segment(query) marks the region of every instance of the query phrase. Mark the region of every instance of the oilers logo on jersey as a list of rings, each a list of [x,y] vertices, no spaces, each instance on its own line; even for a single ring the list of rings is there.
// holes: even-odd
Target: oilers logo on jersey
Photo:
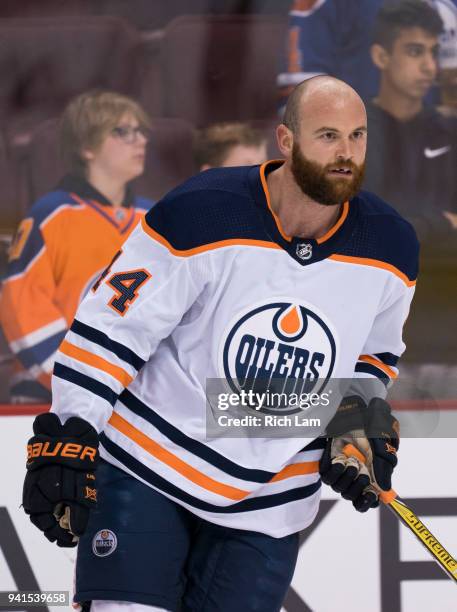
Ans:
[[[336,358],[337,346],[336,336],[321,314],[309,305],[297,304],[290,297],[258,305],[241,314],[229,327],[223,337],[221,377],[226,379],[233,392],[250,389],[283,393],[300,393],[321,392],[333,373]],[[320,388],[315,388],[318,382]]]

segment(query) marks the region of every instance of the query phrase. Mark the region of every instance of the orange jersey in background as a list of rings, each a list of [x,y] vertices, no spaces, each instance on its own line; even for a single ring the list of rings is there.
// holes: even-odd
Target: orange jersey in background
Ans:
[[[31,209],[28,217],[21,222],[10,251],[9,263],[0,298],[0,320],[11,349],[18,359],[19,366],[11,387],[12,396],[46,401],[49,397],[50,379],[54,363],[54,356],[73,318],[79,303],[98,276],[109,263],[145,211],[152,206],[152,202],[144,198],[135,197],[128,192],[122,207],[115,207],[86,181],[78,177],[66,176],[56,189],[38,200]]]

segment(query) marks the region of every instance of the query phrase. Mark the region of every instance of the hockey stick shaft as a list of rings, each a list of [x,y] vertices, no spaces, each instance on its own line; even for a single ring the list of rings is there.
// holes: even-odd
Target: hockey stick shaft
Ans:
[[[457,582],[457,561],[444,547],[439,541],[410,508],[401,500],[393,489],[389,491],[377,490],[380,499],[401,521],[416,537],[432,556],[445,573],[455,582]],[[349,457],[354,457],[362,463],[366,461],[365,457],[353,444],[347,444],[343,450],[344,454]]]

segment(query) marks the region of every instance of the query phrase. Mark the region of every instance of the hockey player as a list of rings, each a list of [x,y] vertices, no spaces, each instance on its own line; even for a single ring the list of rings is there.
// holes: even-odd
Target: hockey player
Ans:
[[[143,173],[149,120],[138,104],[131,99],[116,93],[99,91],[82,94],[69,104],[63,115],[61,126],[61,143],[70,171],[55,189],[38,200],[20,225],[10,251],[8,271],[3,282],[0,307],[0,319],[9,344],[18,361],[10,390],[12,402],[50,402],[50,381],[56,353],[82,298],[152,202],[133,195],[127,183]]]
[[[23,504],[33,523],[60,546],[72,546],[79,539],[75,602],[92,602],[91,611],[150,610],[228,612],[278,612],[293,575],[298,552],[298,532],[312,522],[319,507],[321,476],[362,512],[378,502],[373,486],[389,490],[398,446],[397,426],[385,399],[387,385],[397,376],[397,361],[404,349],[401,333],[414,291],[419,247],[412,227],[385,203],[372,194],[360,193],[366,146],[366,113],[361,99],[347,84],[330,77],[315,77],[296,88],[289,99],[283,124],[277,128],[278,145],[285,159],[256,166],[206,170],[172,191],[147,214],[84,300],[58,354],[54,372],[52,413],[37,416],[29,446]],[[249,377],[263,386],[275,378],[295,386],[314,383],[318,380],[348,379],[351,385],[330,429],[332,438],[303,436],[209,436],[205,425],[207,380],[220,378],[237,391]],[[366,468],[341,451],[349,440],[365,453]]]
[[[370,134],[368,145],[365,187],[388,201],[415,226],[422,239],[449,234],[449,242],[454,241],[452,221],[457,211],[457,178],[455,171],[457,164],[457,118],[443,116],[432,106],[424,104],[424,98],[438,76],[439,35],[444,27],[440,16],[430,5],[420,0],[402,0],[381,9],[376,19],[371,53],[374,64],[379,68],[381,76],[379,93],[367,105]]]

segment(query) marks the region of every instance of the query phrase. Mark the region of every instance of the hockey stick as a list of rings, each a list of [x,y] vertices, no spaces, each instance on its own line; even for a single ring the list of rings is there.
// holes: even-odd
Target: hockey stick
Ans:
[[[429,552],[438,564],[454,582],[457,582],[457,561],[442,545],[438,540],[409,507],[401,500],[392,488],[388,491],[378,490],[379,498],[401,521],[418,539]],[[354,457],[362,463],[366,461],[365,457],[356,447],[351,444],[347,444],[343,450],[344,454],[348,457]]]

